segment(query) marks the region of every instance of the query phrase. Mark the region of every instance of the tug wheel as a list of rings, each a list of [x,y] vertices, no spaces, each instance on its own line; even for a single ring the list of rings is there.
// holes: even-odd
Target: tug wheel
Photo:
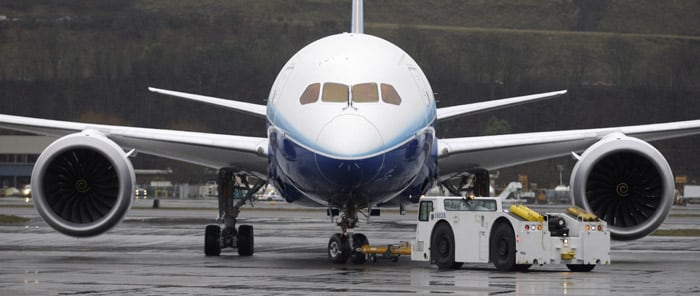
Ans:
[[[462,263],[455,262],[455,244],[454,235],[450,226],[446,223],[439,223],[435,228],[432,234],[430,252],[431,250],[431,261],[437,265],[439,269],[456,269],[461,267]]]
[[[516,253],[515,242],[515,235],[511,226],[506,223],[499,223],[495,226],[490,242],[490,257],[497,270],[502,271],[511,271],[516,269],[515,258]]]

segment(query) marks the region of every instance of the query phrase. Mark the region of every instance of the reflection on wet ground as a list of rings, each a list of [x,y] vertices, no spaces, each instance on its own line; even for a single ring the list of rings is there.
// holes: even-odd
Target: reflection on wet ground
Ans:
[[[617,295],[624,294],[645,295],[700,294],[700,285],[696,279],[696,272],[700,270],[700,238],[649,237],[638,241],[613,244],[612,265],[598,267],[591,273],[572,273],[560,266],[535,267],[527,273],[498,273],[489,264],[467,265],[457,271],[439,271],[426,263],[412,262],[405,256],[395,263],[387,260],[361,265],[333,265],[326,260],[325,249],[330,235],[338,230],[321,211],[249,211],[242,213],[244,222],[255,226],[256,254],[252,257],[240,257],[230,250],[215,258],[204,257],[202,249],[204,225],[217,211],[197,210],[133,210],[122,224],[106,234],[94,238],[78,239],[57,234],[47,227],[31,210],[0,207],[0,214],[16,213],[34,218],[28,225],[0,225],[0,294],[5,295],[358,295],[414,295],[437,294],[460,295]],[[411,239],[414,231],[412,217],[384,213],[370,224],[364,224],[356,231],[365,233],[373,244],[387,244]],[[700,225],[700,218],[684,219],[686,224]]]

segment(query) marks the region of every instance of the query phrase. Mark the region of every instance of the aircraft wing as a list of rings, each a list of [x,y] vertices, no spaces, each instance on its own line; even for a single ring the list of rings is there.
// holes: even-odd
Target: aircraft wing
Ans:
[[[260,117],[266,117],[266,106],[262,105],[219,98],[181,92],[150,87],[147,89],[152,92],[171,96],[205,103],[233,110],[241,111],[250,114]]]
[[[546,99],[555,98],[567,93],[566,89],[561,91],[558,91],[531,95],[508,98],[461,105],[447,107],[437,108],[436,112],[437,114],[437,120],[443,120],[459,116],[470,115],[502,108],[512,106],[533,102]]]
[[[231,167],[238,170],[250,172],[260,176],[267,176],[267,138],[238,136],[159,129],[142,128],[61,121],[6,115],[0,115],[0,128],[4,128],[14,130],[58,137],[88,129],[98,131],[106,136],[126,150],[133,149],[137,152],[191,163],[213,168]]]
[[[442,179],[476,168],[491,170],[541,160],[559,157],[581,152],[607,135],[617,132],[649,142],[653,141],[700,134],[700,120],[608,128],[542,132],[473,137],[438,139],[439,170]]]

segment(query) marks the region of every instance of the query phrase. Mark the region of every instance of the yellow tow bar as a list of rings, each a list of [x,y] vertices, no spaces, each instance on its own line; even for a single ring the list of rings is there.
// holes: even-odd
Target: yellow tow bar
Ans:
[[[574,259],[576,255],[575,251],[571,250],[567,250],[569,251],[563,252],[561,254],[561,259],[564,260],[570,260]]]
[[[356,249],[357,252],[362,253],[368,255],[368,257],[372,262],[376,262],[379,254],[381,256],[380,258],[390,259],[396,262],[399,256],[404,255],[411,255],[412,250],[409,242],[400,242],[399,245],[375,246],[365,245]]]

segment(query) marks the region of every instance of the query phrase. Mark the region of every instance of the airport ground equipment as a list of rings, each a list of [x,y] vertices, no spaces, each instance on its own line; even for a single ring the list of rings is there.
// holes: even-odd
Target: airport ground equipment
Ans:
[[[698,185],[684,185],[683,188],[683,195],[682,197],[683,201],[690,203],[700,203],[700,186]]]
[[[384,246],[375,246],[365,245],[355,250],[356,252],[367,255],[367,257],[371,262],[375,262],[379,259],[389,259],[396,262],[401,255],[406,255],[410,256],[412,252],[410,242],[403,241],[398,244],[394,245],[392,244]]]
[[[522,205],[514,205],[505,211],[499,198],[481,197],[470,199],[462,197],[439,197],[431,196],[421,198],[415,239],[412,243],[412,261],[428,261],[443,269],[459,268],[464,263],[493,263],[498,271],[525,271],[533,265],[564,264],[572,271],[591,271],[597,264],[610,264],[610,232],[606,222],[580,208],[571,208],[565,213],[549,213],[542,215]]]

